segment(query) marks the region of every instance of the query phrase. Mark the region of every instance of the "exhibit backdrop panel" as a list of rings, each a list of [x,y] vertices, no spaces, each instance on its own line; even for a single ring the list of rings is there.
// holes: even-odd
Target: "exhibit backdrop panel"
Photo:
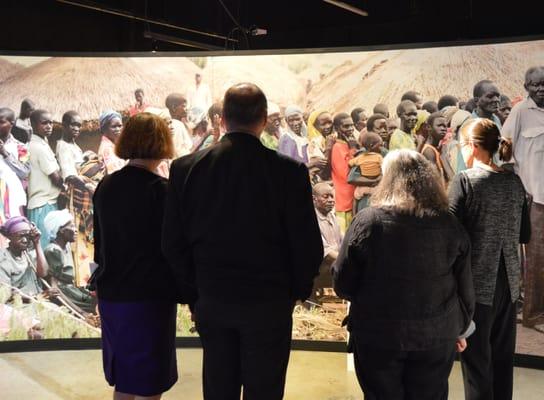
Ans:
[[[327,52],[231,56],[224,54],[194,57],[163,55],[79,57],[67,56],[0,56],[0,107],[10,107],[18,116],[24,99],[30,99],[36,108],[50,110],[55,126],[49,144],[54,152],[62,130],[60,123],[66,110],[76,110],[84,121],[77,143],[90,159],[99,152],[101,137],[98,119],[104,110],[116,110],[126,119],[135,105],[135,89],[142,89],[144,96],[143,103],[155,109],[164,109],[166,97],[175,92],[188,98],[189,118],[183,122],[189,129],[199,122],[190,110],[199,107],[205,112],[212,104],[220,102],[226,89],[237,82],[253,82],[262,88],[270,102],[276,103],[282,110],[289,105],[298,105],[307,117],[314,110],[325,110],[331,113],[349,112],[358,107],[364,108],[367,118],[377,103],[384,103],[389,110],[394,124],[395,111],[403,94],[411,89],[421,93],[424,102],[438,99],[447,93],[464,102],[471,100],[474,83],[489,78],[514,104],[525,96],[524,73],[530,67],[544,64],[544,40],[522,42],[341,52]],[[100,337],[100,328],[94,311],[83,312],[68,305],[50,301],[47,297],[48,277],[38,282],[44,291],[38,295],[29,294],[4,272],[0,290],[0,341]],[[319,341],[346,341],[347,331],[340,325],[346,314],[348,305],[336,297],[331,288],[322,287],[318,298],[295,307],[293,335],[295,339]],[[84,287],[93,269],[93,244],[88,205],[75,205],[69,198],[66,206],[74,214],[78,236],[71,246],[73,257],[73,287]],[[544,357],[544,325],[523,326],[522,297],[519,306],[517,353]],[[13,195],[3,178],[4,163],[0,166],[1,222],[18,213],[9,206]],[[178,336],[196,336],[189,311],[184,305],[178,308]],[[5,255],[0,264],[9,257],[8,240],[2,236],[0,243]],[[193,137],[193,148],[198,148],[205,138]],[[196,75],[202,76],[199,88],[195,87]],[[24,127],[24,118],[16,122]],[[23,145],[19,155],[25,157]],[[212,126],[213,114],[207,121]]]

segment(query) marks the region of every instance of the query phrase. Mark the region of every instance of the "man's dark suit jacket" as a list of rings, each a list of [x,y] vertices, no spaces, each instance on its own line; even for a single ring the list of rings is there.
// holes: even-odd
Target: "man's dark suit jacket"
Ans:
[[[225,135],[219,143],[209,148],[176,160],[171,165],[162,241],[163,251],[174,270],[179,283],[184,287],[196,287],[198,296],[233,303],[303,300],[309,296],[314,278],[318,273],[323,254],[321,237],[313,205],[310,183],[306,166],[264,147],[258,138],[250,134],[233,132]],[[194,297],[186,294],[188,302],[194,301]]]

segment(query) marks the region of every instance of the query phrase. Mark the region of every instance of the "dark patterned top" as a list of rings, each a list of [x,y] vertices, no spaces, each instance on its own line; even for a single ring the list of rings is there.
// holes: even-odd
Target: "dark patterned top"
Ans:
[[[421,217],[369,206],[357,214],[347,232],[333,269],[334,289],[339,296],[351,301],[348,329],[357,334],[357,340],[384,348],[408,351],[429,350],[455,341],[469,326],[474,310],[475,301],[470,264],[470,241],[468,235],[455,217],[445,212],[433,217]]]
[[[524,187],[518,176],[510,172],[497,172],[478,166],[471,169],[463,171],[454,177],[449,188],[450,211],[457,216],[469,234],[472,245],[472,271],[477,302],[482,304],[491,306],[493,302],[501,253],[503,254],[509,283],[512,302],[516,301],[519,295],[520,263],[518,252],[518,243],[528,243],[530,235],[530,226]]]

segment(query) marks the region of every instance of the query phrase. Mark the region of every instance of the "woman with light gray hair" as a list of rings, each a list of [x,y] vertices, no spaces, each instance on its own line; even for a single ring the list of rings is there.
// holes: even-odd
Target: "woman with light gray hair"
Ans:
[[[470,267],[470,243],[468,235],[456,218],[448,213],[448,200],[436,168],[419,153],[409,150],[391,151],[385,158],[382,166],[383,177],[370,201],[370,206],[357,214],[347,232],[333,269],[334,287],[339,296],[351,302],[348,327],[351,333],[350,340],[354,355],[356,374],[366,399],[446,399],[448,395],[448,379],[456,353],[464,350],[474,308],[474,292]]]

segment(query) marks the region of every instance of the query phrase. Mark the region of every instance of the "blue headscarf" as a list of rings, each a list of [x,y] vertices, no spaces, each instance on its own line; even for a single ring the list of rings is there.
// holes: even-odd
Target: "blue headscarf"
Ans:
[[[99,118],[100,126],[100,130],[102,133],[114,118],[118,118],[122,121],[122,117],[121,114],[115,111],[111,110],[106,110],[101,114]]]

